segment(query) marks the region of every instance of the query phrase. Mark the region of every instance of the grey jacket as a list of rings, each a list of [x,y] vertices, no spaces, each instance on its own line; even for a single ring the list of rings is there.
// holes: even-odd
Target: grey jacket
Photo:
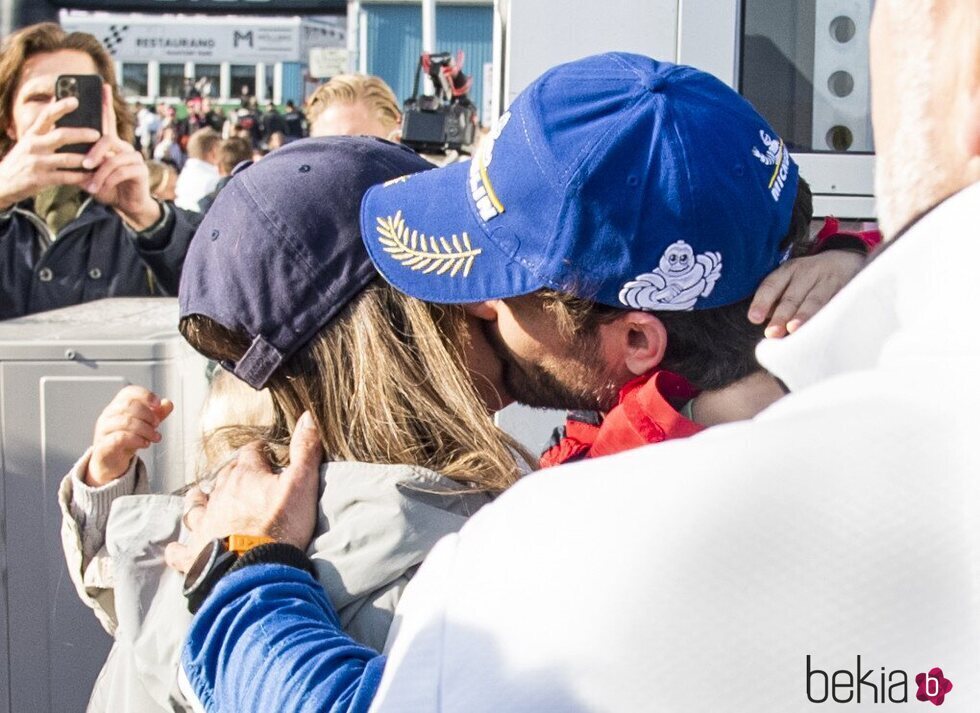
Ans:
[[[94,556],[84,557],[81,543],[88,513],[80,512],[73,493],[87,464],[87,453],[63,481],[58,497],[64,514],[62,535],[71,576],[80,594],[116,641],[93,690],[88,711],[159,711],[190,710],[175,686],[180,650],[191,619],[181,595],[182,578],[163,564],[164,545],[181,536],[182,499],[176,496],[142,494],[115,496],[105,528],[105,543]],[[415,467],[332,462],[321,468],[322,489],[316,534],[310,550],[320,581],[337,610],[343,627],[354,638],[382,651],[399,597],[427,553],[442,536],[458,531],[470,516],[491,499],[487,494],[472,491],[431,471]],[[142,462],[137,462],[135,491],[145,491],[147,479]]]

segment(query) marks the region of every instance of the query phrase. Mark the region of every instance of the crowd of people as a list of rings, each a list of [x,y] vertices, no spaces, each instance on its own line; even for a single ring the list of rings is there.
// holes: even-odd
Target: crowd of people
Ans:
[[[208,98],[194,92],[181,107],[162,101],[156,107],[136,102],[132,107],[135,117],[135,147],[146,157],[151,176],[151,194],[159,200],[170,200],[185,210],[201,213],[210,205],[223,179],[228,177],[235,165],[244,161],[258,160],[268,152],[307,135],[308,125],[303,111],[291,100],[286,101],[284,113],[271,101],[260,114],[254,96],[242,97],[240,107],[226,115],[220,106],[213,106]],[[231,168],[222,165],[226,163],[234,157]]]
[[[148,158],[171,162],[180,170],[187,155],[190,136],[200,129],[210,128],[225,140],[231,137],[247,138],[257,151],[267,151],[307,135],[307,121],[302,110],[296,106],[294,100],[287,100],[282,112],[274,102],[269,102],[260,113],[255,96],[242,97],[240,107],[227,112],[219,105],[214,105],[208,97],[191,96],[180,105],[161,101],[156,106],[135,102],[132,106],[136,124],[136,147]]]
[[[140,452],[161,440],[160,425],[174,409],[168,397],[133,385],[121,391],[98,420],[93,444],[63,481],[60,496],[70,577],[116,640],[89,710],[796,710],[842,691],[813,689],[813,667],[844,668],[860,653],[884,667],[930,671],[943,695],[980,697],[972,575],[980,542],[980,463],[972,446],[978,343],[969,325],[980,193],[980,8],[967,2],[876,2],[871,41],[880,233],[843,233],[831,221],[813,236],[811,190],[773,127],[730,87],[694,68],[625,53],[596,55],[550,69],[514,100],[469,161],[437,167],[396,141],[400,114],[392,92],[377,79],[344,75],[323,86],[306,105],[312,138],[290,141],[248,165],[250,139],[201,125],[188,135],[182,171],[146,163],[114,87],[112,64],[94,39],[44,24],[9,37],[0,60],[0,239],[19,253],[21,299],[4,283],[4,317],[139,289],[74,289],[93,274],[63,261],[61,245],[107,246],[120,253],[110,285],[134,271],[179,301],[181,334],[216,365],[202,478],[183,495],[144,497],[149,481]],[[67,67],[105,80],[103,135],[54,125],[75,104],[52,98],[54,76]],[[570,411],[548,450],[533,454],[494,424],[492,414],[512,402]],[[944,702],[922,684],[886,694]],[[59,292],[38,292],[41,265],[56,274]],[[87,154],[57,153],[58,146],[93,142]]]
[[[0,291],[0,320],[114,296],[176,295],[180,268],[193,232],[236,166],[259,160],[273,150],[305,136],[371,135],[397,141],[401,114],[393,91],[379,78],[342,74],[321,85],[308,100],[305,113],[289,99],[282,114],[272,102],[261,115],[256,110],[254,97],[243,97],[242,106],[227,118],[203,96],[190,96],[186,101],[186,116],[180,119],[175,105],[143,106],[126,104],[118,89],[113,61],[100,42],[85,33],[67,33],[55,24],[41,24],[19,31],[5,40],[0,71],[0,129],[0,248],[4,255],[4,279]],[[57,121],[77,107],[77,99],[54,100],[53,83],[58,74],[98,74],[105,83],[102,139],[92,130],[58,128]],[[69,151],[73,146],[93,144],[87,154]]]
[[[273,150],[304,136],[368,135],[398,141],[401,118],[397,100],[389,86],[378,77],[359,75],[337,75],[320,86],[309,98],[303,111],[287,100],[284,115],[270,102],[265,113],[259,115],[254,111],[255,97],[243,98],[243,109],[237,110],[233,119],[222,119],[221,112],[210,108],[208,100],[198,97],[187,100],[187,119],[177,121],[173,105],[162,105],[156,115],[150,108],[136,105],[137,146],[147,157],[151,175],[151,193],[159,200],[171,200],[186,210],[204,214],[236,166],[246,161],[257,161]],[[157,114],[167,117],[159,122]]]

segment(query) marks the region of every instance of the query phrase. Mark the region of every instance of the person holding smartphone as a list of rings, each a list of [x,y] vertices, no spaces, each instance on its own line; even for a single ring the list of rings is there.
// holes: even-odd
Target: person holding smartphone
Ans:
[[[148,169],[133,145],[133,116],[117,90],[113,62],[97,38],[86,33],[68,33],[53,22],[29,26],[9,36],[0,49],[0,305],[0,320],[112,296],[175,295],[183,258],[197,223],[197,217],[150,196]],[[62,87],[84,85],[84,81],[59,83],[59,77],[86,78],[82,75],[97,75],[102,89],[96,98],[90,91],[58,99]]]

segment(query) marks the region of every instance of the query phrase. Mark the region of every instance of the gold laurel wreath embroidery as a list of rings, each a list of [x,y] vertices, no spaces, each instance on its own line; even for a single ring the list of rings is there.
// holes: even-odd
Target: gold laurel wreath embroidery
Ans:
[[[433,273],[442,275],[448,272],[451,278],[461,271],[464,278],[468,276],[476,256],[482,254],[482,248],[473,248],[466,232],[461,233],[461,238],[454,234],[448,240],[444,237],[427,236],[407,227],[400,211],[393,217],[377,218],[377,230],[380,242],[384,247],[384,251],[388,253],[403,266],[426,274]]]

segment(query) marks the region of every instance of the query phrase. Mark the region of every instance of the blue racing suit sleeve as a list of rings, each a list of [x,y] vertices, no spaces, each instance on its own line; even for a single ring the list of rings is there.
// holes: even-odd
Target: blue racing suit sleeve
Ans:
[[[384,670],[385,657],[356,642],[343,632],[337,616],[319,583],[303,570],[283,564],[254,564],[229,574],[220,581],[195,616],[181,658],[182,669],[205,711],[245,713],[251,711],[359,713],[368,711]]]

